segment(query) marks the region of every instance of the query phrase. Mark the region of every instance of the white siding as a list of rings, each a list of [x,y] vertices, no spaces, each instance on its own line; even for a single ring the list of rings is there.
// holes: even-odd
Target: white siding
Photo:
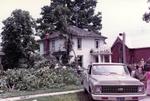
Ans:
[[[74,57],[70,59],[72,60],[70,61],[73,61],[76,53],[76,56],[80,55],[83,56],[83,67],[86,68],[87,68],[89,64],[93,62],[94,57],[92,55],[91,57],[90,50],[92,49],[96,50],[100,50],[100,48],[98,49],[96,49],[95,40],[96,39],[98,38],[96,38],[80,37],[78,38],[82,38],[82,48],[80,49],[77,48],[77,37],[74,37],[72,41],[73,41],[73,48],[74,52],[72,50],[71,52],[70,56],[71,55]],[[50,40],[50,50],[51,54],[52,52],[56,52],[60,50],[61,51],[65,51],[64,44],[65,40],[63,39],[53,39],[55,42],[55,49],[52,49],[52,40]],[[43,42],[40,42],[40,53],[41,55],[44,54],[44,49]],[[104,45],[104,39],[99,39],[99,47]],[[75,54],[73,53],[75,52]]]
[[[73,44],[74,42],[73,47],[73,48],[76,54],[76,56],[81,55],[83,56],[83,67],[86,68],[87,68],[90,63],[92,63],[92,59],[93,60],[91,55],[90,52],[91,49],[95,49],[95,38],[89,38],[85,37],[87,38],[82,38],[82,48],[81,49],[77,49],[77,38],[73,38]],[[103,45],[104,43],[104,41],[100,39],[99,45]],[[71,52],[71,56],[72,54],[74,56],[73,52]],[[72,59],[73,61],[73,58]]]

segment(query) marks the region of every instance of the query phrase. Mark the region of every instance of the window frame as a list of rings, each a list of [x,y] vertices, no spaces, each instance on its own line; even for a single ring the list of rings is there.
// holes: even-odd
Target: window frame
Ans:
[[[99,39],[95,39],[95,48],[98,49],[99,47]]]
[[[77,38],[77,49],[82,49],[82,38]]]
[[[79,55],[77,56],[78,60],[78,66],[79,64],[82,68],[83,64],[83,55]],[[80,60],[82,61],[79,61]]]
[[[55,51],[55,40],[52,40],[52,50]]]

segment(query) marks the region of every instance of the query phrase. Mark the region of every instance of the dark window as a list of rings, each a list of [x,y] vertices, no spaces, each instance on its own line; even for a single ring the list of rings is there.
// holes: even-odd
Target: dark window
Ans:
[[[54,52],[55,49],[55,40],[52,40],[52,48]]]
[[[77,40],[77,48],[80,49],[82,48],[82,40],[83,39],[79,38]]]
[[[123,57],[119,57],[119,63],[123,63]]]
[[[101,62],[104,62],[103,57],[103,55],[101,55]]]
[[[99,61],[98,56],[95,56],[95,62],[98,63]]]
[[[49,52],[49,39],[46,39],[44,42],[44,54],[48,54]]]
[[[96,48],[99,48],[99,40],[95,40],[95,44]]]
[[[83,64],[83,56],[78,56],[78,63],[82,68]]]
[[[104,58],[105,58],[105,62],[109,62],[109,55],[105,55]]]

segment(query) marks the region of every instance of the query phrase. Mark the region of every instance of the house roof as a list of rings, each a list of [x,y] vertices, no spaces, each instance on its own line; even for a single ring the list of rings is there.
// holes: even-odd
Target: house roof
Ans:
[[[72,33],[72,35],[76,36],[87,37],[91,37],[102,38],[106,39],[108,37],[103,36],[100,34],[98,34],[92,31],[87,31],[82,29],[75,26],[69,26],[68,30]]]
[[[107,39],[107,37],[103,36],[100,34],[98,34],[92,31],[87,31],[82,29],[75,26],[70,26],[69,25],[68,30],[72,35],[72,36],[77,37],[87,37],[100,38]],[[61,33],[62,32],[57,31],[55,32],[53,32],[50,36],[49,34],[48,38],[51,39],[55,38],[60,37]],[[39,40],[37,41],[40,41],[45,40],[43,39]]]

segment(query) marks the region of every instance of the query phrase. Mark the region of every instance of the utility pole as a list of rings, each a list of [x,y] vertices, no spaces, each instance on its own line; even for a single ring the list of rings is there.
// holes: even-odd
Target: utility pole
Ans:
[[[124,32],[123,33],[119,33],[120,37],[121,35],[123,39],[122,41],[123,53],[123,63],[126,64],[126,53],[125,44],[126,36]]]

